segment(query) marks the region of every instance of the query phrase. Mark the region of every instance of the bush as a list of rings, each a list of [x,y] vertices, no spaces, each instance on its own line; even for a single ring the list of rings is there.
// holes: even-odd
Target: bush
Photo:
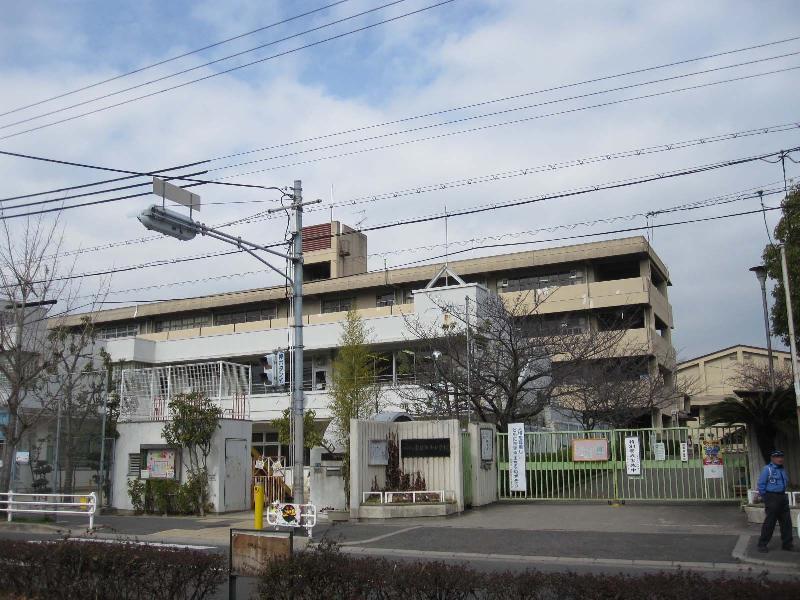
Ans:
[[[18,596],[30,599],[64,600],[78,598],[129,600],[149,599],[162,600],[211,598],[225,578],[224,560],[221,555],[196,551],[160,548],[130,543],[115,543],[64,541],[38,544],[5,540],[0,546],[0,579],[3,591],[10,597]]]
[[[145,509],[145,502],[144,498],[145,492],[145,482],[139,479],[133,478],[128,480],[127,489],[135,514],[142,514]]]
[[[588,598],[599,600],[682,600],[686,598],[701,598],[705,600],[754,600],[762,598],[777,600],[800,598],[800,581],[770,581],[765,576],[750,578],[713,578],[685,572],[662,573],[638,576],[561,573],[547,573],[535,571],[496,573],[479,573],[467,566],[432,562],[391,562],[385,559],[354,557],[341,553],[333,543],[324,542],[312,550],[297,554],[291,558],[270,562],[262,576],[259,587],[260,597],[267,600],[335,600],[363,599],[378,600],[582,600]]]

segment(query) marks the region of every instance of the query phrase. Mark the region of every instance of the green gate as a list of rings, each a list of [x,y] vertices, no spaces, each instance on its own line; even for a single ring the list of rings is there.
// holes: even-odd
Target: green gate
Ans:
[[[553,500],[728,501],[746,498],[749,482],[747,435],[744,427],[730,427],[598,430],[584,431],[525,432],[525,491],[510,491],[508,434],[499,433],[497,437],[498,461],[498,487],[500,500]]]

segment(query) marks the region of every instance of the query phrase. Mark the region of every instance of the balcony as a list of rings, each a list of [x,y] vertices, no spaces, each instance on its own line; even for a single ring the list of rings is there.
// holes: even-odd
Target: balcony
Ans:
[[[222,409],[224,419],[250,419],[249,396],[251,372],[250,366],[221,361],[138,369],[124,369],[121,373],[119,388],[120,402],[120,421],[169,421],[172,417],[169,407],[169,399],[178,394],[196,392],[205,396]]]
[[[644,278],[639,277],[624,279],[571,285],[542,289],[499,293],[508,305],[522,302],[529,311],[535,308],[541,314],[567,312],[637,304],[648,304],[649,300]]]

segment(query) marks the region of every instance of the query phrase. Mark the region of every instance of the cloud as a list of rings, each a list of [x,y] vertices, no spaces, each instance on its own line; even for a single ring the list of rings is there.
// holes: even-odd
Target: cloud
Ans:
[[[0,148],[119,167],[145,170],[296,141],[493,98],[535,90],[791,36],[792,4],[775,4],[769,12],[748,4],[676,2],[670,3],[553,4],[461,1],[355,36],[85,118],[1,142]],[[332,183],[336,201],[451,180],[797,120],[793,99],[798,71],[558,116],[276,170],[226,180],[282,186],[302,178],[306,196],[328,199]],[[286,7],[241,0],[234,5],[209,2],[191,6],[182,17],[150,3],[142,17],[160,24],[148,32],[143,21],[112,29],[116,42],[105,53],[96,51],[111,15],[101,11],[90,19],[58,7],[43,12],[36,4],[16,11],[17,34],[0,42],[3,107],[13,107],[89,83],[134,66],[254,28],[320,4]],[[737,342],[762,344],[759,292],[747,269],[758,261],[767,238],[761,214],[736,219],[653,230],[653,245],[671,270],[676,345],[687,357]],[[796,144],[791,133],[762,136],[521,177],[335,209],[334,218],[367,226],[402,218],[579,187],[780,149]],[[780,165],[758,163],[677,179],[449,220],[449,237],[455,241],[653,210],[780,180]],[[278,159],[208,174],[220,176],[326,156],[468,127],[536,115],[773,68],[767,64],[530,109],[436,129]],[[154,199],[146,198],[62,213],[67,246],[76,248],[148,235],[132,216]],[[211,163],[212,168],[502,109],[658,78],[658,71],[296,145]],[[114,275],[111,288],[122,289],[260,269],[248,256],[235,256]],[[81,272],[221,249],[206,239],[183,244],[168,239],[82,255],[76,266]],[[107,175],[2,158],[0,166],[5,196],[102,179]],[[257,274],[242,278],[122,294],[114,299],[134,300],[185,296],[278,283],[275,275]],[[371,251],[444,242],[444,223],[431,222],[369,234]],[[208,204],[200,215],[205,222],[216,223],[251,214],[273,205],[261,202],[249,204]],[[200,193],[208,203],[276,200],[273,193],[205,186]],[[236,228],[245,237],[268,242],[283,239],[285,220],[278,218]],[[294,31],[377,4],[350,2],[280,31]],[[755,207],[752,201],[697,211],[658,216],[655,224]],[[673,75],[745,60],[735,55],[669,70]],[[207,54],[214,57],[277,37],[280,32],[269,32]],[[600,225],[540,234],[540,239],[615,229],[618,225]],[[436,249],[387,257],[389,267],[441,253]],[[798,48],[797,43],[752,52],[747,57],[763,57]],[[400,4],[385,14],[397,14],[426,4],[418,1]],[[39,40],[21,64],[11,59],[33,40]],[[329,219],[330,211],[308,212],[309,224]],[[777,67],[798,64],[796,57],[774,62]],[[208,56],[183,60],[180,65],[197,65]],[[383,259],[374,256],[371,267],[383,267]],[[767,223],[772,228],[778,215],[770,212]],[[168,74],[177,64],[154,71]],[[146,81],[152,72],[129,81]],[[347,23],[329,34],[354,27]]]

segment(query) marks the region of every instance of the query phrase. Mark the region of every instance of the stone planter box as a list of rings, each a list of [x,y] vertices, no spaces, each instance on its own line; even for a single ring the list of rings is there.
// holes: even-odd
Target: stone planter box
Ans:
[[[765,509],[763,505],[758,504],[756,505],[746,505],[743,507],[747,518],[747,523],[752,523],[759,524],[763,523],[765,516]],[[798,517],[800,517],[800,508],[792,508],[790,510],[791,518],[793,526],[796,526],[798,522]]]
[[[343,510],[329,510],[326,514],[329,522],[338,522],[349,521],[350,517],[349,511]]]
[[[362,504],[358,510],[358,518],[363,519],[379,519],[402,518],[429,517],[441,517],[456,513],[458,510],[457,504],[452,502],[446,502],[442,503],[416,503]]]

